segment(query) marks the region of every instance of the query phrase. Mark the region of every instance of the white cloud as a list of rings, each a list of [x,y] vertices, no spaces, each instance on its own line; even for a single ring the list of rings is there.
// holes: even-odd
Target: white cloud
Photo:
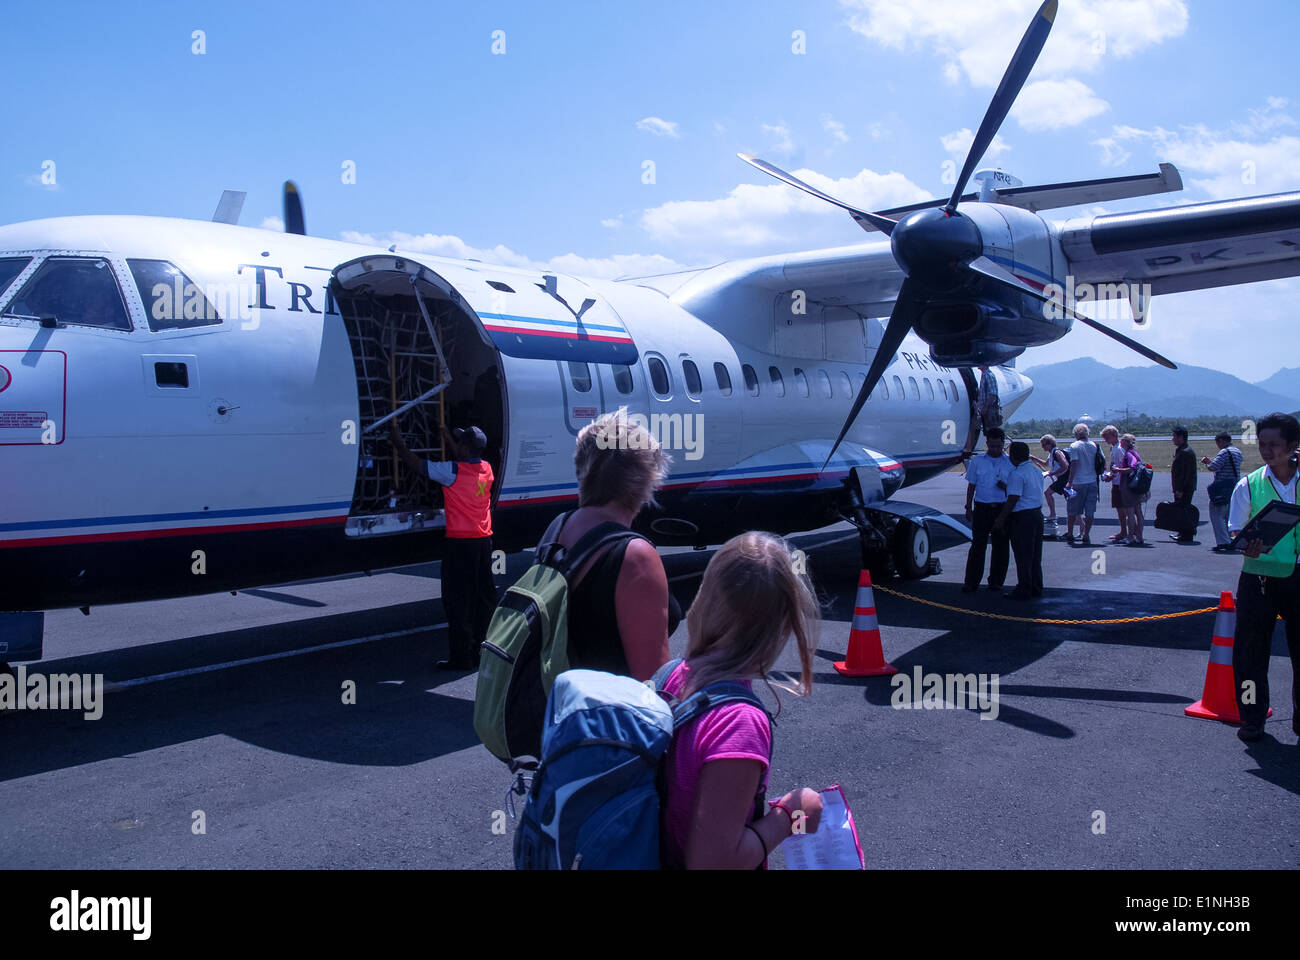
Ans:
[[[824,130],[831,135],[833,139],[840,143],[846,143],[850,139],[845,130],[845,126],[842,122],[835,120],[830,114],[822,114],[821,121]]]
[[[974,132],[968,128],[961,129],[940,137],[940,141],[944,150],[960,159],[964,158],[968,152],[974,140]],[[985,160],[990,160],[1008,152],[1011,148],[1000,135],[996,135],[984,155]]]
[[[285,227],[284,222],[280,216],[268,216],[263,219],[259,225],[261,229],[279,232],[284,232]]]
[[[1245,120],[1230,124],[1229,129],[1217,130],[1202,124],[1184,126],[1175,131],[1159,127],[1144,129],[1123,125],[1114,127],[1110,135],[1093,142],[1103,150],[1103,162],[1111,165],[1128,160],[1139,149],[1154,160],[1173,162],[1183,175],[1186,187],[1202,191],[1212,199],[1224,199],[1294,190],[1300,181],[1300,135],[1275,132],[1294,126],[1297,121],[1285,112],[1286,100],[1274,97],[1267,99],[1265,108],[1250,110]]]
[[[788,156],[794,152],[795,146],[791,138],[789,130],[784,125],[774,125],[762,124],[762,132],[769,140],[768,150],[771,154]]]
[[[964,74],[975,86],[995,88],[1039,4],[1039,0],[1015,0],[994,5],[972,3],[966,0],[839,0],[848,13],[849,28],[882,46],[895,49],[928,48],[944,59],[943,74],[952,83]],[[1189,20],[1186,0],[1075,0],[1060,5],[1052,31],[1035,68],[1035,76],[1058,76],[1095,70],[1110,56],[1128,58],[1185,31]]]
[[[648,117],[636,122],[637,129],[659,136],[666,136],[672,138],[680,138],[679,127],[678,123],[667,121],[657,117]]]
[[[621,215],[615,218],[609,218],[600,220],[602,226],[611,229],[617,229],[623,226],[623,220]]]
[[[623,254],[602,258],[591,258],[569,253],[539,261],[501,245],[490,248],[475,248],[457,236],[429,234],[415,235],[399,231],[376,234],[344,230],[339,236],[343,241],[387,248],[395,244],[398,250],[410,253],[423,253],[459,260],[475,260],[542,272],[553,271],[581,277],[612,279],[625,276],[641,276],[683,269],[681,264],[658,254]]]
[[[758,252],[778,252],[860,242],[867,239],[840,209],[782,183],[739,185],[723,197],[712,200],[671,201],[643,212],[641,225],[655,241],[710,258],[726,255],[752,255]],[[834,179],[810,170],[796,170],[797,177],[839,199],[868,211],[929,199],[930,194],[899,173],[880,174],[866,169],[849,178]]]
[[[1058,129],[1079,125],[1109,109],[1109,104],[1098,96],[1086,85],[1075,78],[1061,80],[1046,80],[1027,84],[1021,91],[1010,113],[1024,129],[1032,131]]]

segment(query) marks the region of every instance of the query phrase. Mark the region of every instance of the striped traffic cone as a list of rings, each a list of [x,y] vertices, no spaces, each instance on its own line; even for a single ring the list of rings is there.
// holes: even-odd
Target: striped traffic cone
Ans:
[[[835,668],[842,675],[854,677],[893,675],[899,671],[884,660],[882,646],[870,576],[868,570],[862,570],[860,577],[850,635],[848,654],[845,661],[833,663]]]
[[[1202,699],[1185,708],[1185,716],[1214,720],[1234,724],[1241,724],[1236,693],[1233,666],[1233,639],[1235,631],[1235,601],[1231,591],[1222,591],[1217,613]]]

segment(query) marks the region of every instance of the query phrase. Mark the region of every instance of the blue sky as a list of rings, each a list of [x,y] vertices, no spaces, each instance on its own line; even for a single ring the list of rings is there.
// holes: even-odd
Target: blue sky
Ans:
[[[366,237],[446,255],[475,256],[605,277],[864,240],[850,219],[763,177],[734,158],[737,151],[754,152],[870,210],[942,193],[943,161],[961,162],[961,130],[975,127],[1036,2],[1009,0],[993,12],[964,0],[826,0],[822,2],[390,3],[26,4],[7,8],[0,50],[5,66],[9,133],[0,163],[0,222],[97,212],[208,218],[223,188],[248,190],[243,224],[275,226],[281,180],[293,177],[304,193],[309,232],[326,237]],[[1292,50],[1300,8],[1289,0],[1062,0],[1056,27],[1017,112],[1003,125],[1001,151],[985,159],[1031,183],[1152,171],[1161,159],[1177,163],[1189,188],[1179,195],[1113,205],[1119,209],[1300,189],[1300,91]],[[1257,380],[1299,360],[1300,334],[1288,311],[1300,282],[1286,281],[1157,299],[1145,341],[1173,358]],[[1144,362],[1086,330],[1029,353],[1022,366],[1088,354],[1110,363]],[[1257,329],[1284,348],[1254,359]],[[55,161],[56,184],[41,183],[43,162]],[[1245,160],[1254,164],[1256,183],[1240,182]],[[346,161],[355,163],[356,183],[341,182]],[[496,30],[504,31],[505,54],[492,53]],[[203,30],[204,54],[193,53],[195,30]],[[644,162],[654,162],[654,183],[643,183]],[[801,30],[806,53],[793,51]]]

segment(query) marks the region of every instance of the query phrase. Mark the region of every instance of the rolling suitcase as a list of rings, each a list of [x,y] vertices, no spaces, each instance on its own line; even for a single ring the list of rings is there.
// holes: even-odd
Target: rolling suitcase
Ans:
[[[1199,509],[1194,505],[1189,503],[1173,502],[1162,502],[1157,505],[1154,526],[1158,529],[1177,533],[1194,532],[1199,522]]]

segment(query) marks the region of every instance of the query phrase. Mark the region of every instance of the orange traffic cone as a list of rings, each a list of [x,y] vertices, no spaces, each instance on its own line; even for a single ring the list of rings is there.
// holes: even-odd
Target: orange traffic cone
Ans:
[[[1222,591],[1217,613],[1202,699],[1184,709],[1185,715],[1196,718],[1209,719],[1235,724],[1241,723],[1236,694],[1233,666],[1233,639],[1235,631],[1235,601],[1231,591]]]
[[[899,671],[884,660],[870,576],[867,570],[861,571],[850,635],[849,648],[846,660],[834,663],[835,669],[842,675],[855,677],[892,675]]]

